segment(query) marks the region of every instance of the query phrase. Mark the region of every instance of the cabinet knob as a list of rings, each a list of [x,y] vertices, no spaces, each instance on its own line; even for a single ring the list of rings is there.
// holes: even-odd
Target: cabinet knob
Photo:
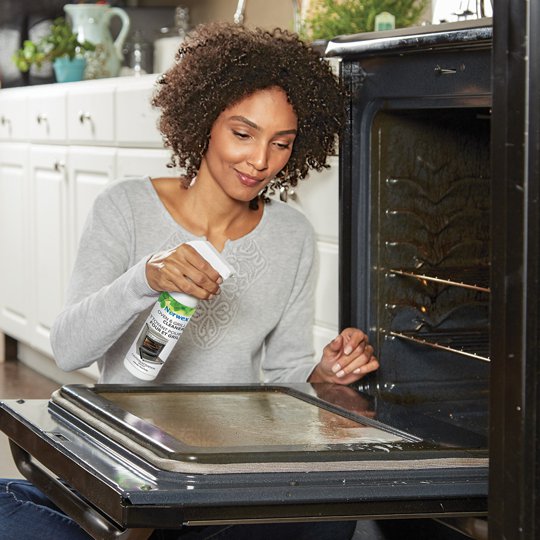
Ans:
[[[43,113],[39,113],[36,117],[36,122],[41,125],[42,124],[47,123],[48,121],[47,115]]]
[[[92,119],[91,114],[88,112],[79,111],[79,121],[82,125],[86,121],[90,121],[91,123]]]
[[[54,171],[59,172],[63,171],[65,168],[65,163],[61,161],[56,161],[53,166]]]
[[[12,124],[9,118],[3,115],[1,115],[0,118],[0,124],[3,126]]]

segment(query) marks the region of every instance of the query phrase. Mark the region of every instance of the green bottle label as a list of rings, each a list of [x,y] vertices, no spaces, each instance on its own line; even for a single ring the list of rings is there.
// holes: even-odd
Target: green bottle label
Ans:
[[[160,307],[170,313],[172,313],[186,317],[191,317],[197,308],[193,307],[188,307],[177,301],[167,292],[162,292],[159,297]]]

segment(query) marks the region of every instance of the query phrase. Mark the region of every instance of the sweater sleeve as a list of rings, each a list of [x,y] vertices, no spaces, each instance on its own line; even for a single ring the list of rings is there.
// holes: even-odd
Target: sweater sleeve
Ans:
[[[278,323],[266,340],[265,347],[265,353],[262,365],[263,378],[265,383],[288,382],[306,382],[317,363],[314,356],[313,342],[314,302],[318,268],[316,245],[313,229],[309,228],[297,266],[295,279],[289,300]]]
[[[140,312],[151,306],[159,295],[148,284],[146,277],[146,257],[130,267],[134,231],[128,201],[121,201],[122,209],[107,190],[98,196],[88,217],[80,240],[78,253],[68,288],[65,307],[56,319],[51,330],[51,343],[56,363],[61,369],[69,371],[88,366],[101,357],[126,330]]]

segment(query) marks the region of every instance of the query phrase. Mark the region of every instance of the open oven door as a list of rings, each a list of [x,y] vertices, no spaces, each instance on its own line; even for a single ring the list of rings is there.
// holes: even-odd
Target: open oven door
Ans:
[[[484,436],[447,425],[406,406],[380,402],[349,387],[329,384],[284,385],[131,387],[110,385],[64,385],[50,400],[4,401],[0,409],[0,425],[10,439],[14,456],[21,471],[96,538],[112,538],[133,527],[142,538],[155,528],[174,528],[184,524],[261,523],[273,521],[339,520],[372,517],[434,517],[481,516],[486,514],[487,486],[487,459]],[[392,426],[379,418],[392,418]]]

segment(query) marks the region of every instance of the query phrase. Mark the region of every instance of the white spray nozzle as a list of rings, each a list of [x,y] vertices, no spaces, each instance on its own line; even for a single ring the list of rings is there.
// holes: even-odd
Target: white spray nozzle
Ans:
[[[234,268],[224,259],[216,248],[209,242],[205,240],[195,240],[187,242],[187,244],[193,247],[221,276],[224,281],[234,273]]]

